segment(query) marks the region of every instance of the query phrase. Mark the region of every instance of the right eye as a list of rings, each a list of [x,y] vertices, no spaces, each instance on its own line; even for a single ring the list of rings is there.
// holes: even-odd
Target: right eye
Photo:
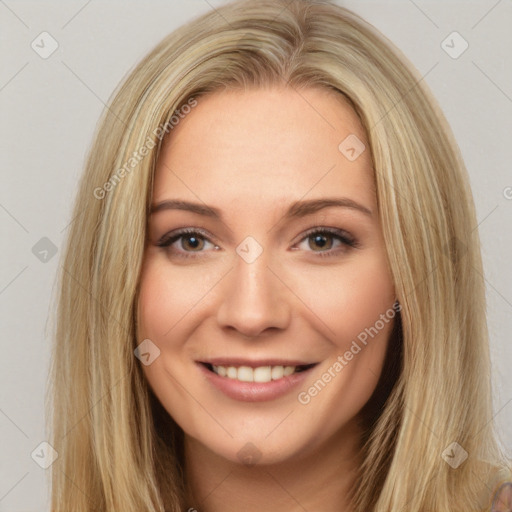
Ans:
[[[216,247],[208,238],[206,234],[196,228],[186,228],[169,233],[165,235],[157,242],[157,246],[162,247],[169,253],[185,258],[194,258],[198,256],[189,253],[201,253],[204,246],[205,241],[212,244]],[[182,251],[176,249],[172,247],[180,238]]]

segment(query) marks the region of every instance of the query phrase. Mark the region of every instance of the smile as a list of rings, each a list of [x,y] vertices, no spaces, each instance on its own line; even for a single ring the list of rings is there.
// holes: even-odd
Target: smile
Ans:
[[[315,364],[294,366],[287,366],[279,365],[271,366],[269,365],[256,367],[244,366],[227,366],[207,364],[208,369],[220,376],[244,382],[249,382],[266,383],[283,378],[298,372],[304,371],[313,366]]]
[[[285,361],[271,360],[257,361],[217,359],[209,362],[196,362],[198,367],[208,383],[214,388],[230,398],[238,401],[255,402],[273,400],[290,393],[296,388],[301,385],[318,363],[305,364],[299,361]]]

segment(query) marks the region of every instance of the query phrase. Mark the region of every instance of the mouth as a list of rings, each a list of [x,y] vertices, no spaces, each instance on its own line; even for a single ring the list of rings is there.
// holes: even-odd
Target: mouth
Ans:
[[[237,380],[241,382],[267,383],[273,381],[279,380],[294,374],[304,372],[317,365],[317,363],[288,365],[273,364],[264,364],[257,366],[253,363],[248,363],[239,365],[231,364],[214,364],[206,362],[199,363],[204,366],[207,370],[223,378]]]
[[[287,396],[294,396],[292,392],[305,383],[311,376],[313,369],[320,363],[304,363],[304,361],[295,361],[270,359],[255,361],[244,359],[219,359],[204,361],[196,361],[197,367],[209,385],[226,396],[237,401],[246,402],[257,402],[270,401]]]

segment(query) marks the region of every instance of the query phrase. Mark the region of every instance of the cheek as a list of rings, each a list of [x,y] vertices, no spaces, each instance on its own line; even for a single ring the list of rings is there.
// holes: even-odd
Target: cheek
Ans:
[[[376,324],[384,313],[389,312],[395,300],[394,287],[390,273],[383,254],[371,254],[364,258],[359,258],[338,267],[321,268],[313,275],[297,281],[297,294],[311,310],[310,319],[327,338],[341,349],[345,349],[358,335]],[[386,331],[380,321],[377,327],[381,330]]]
[[[191,357],[189,340],[200,323],[197,316],[201,317],[204,300],[220,278],[217,269],[212,269],[211,272],[202,271],[199,267],[171,266],[168,261],[155,255],[150,254],[145,261],[141,276],[137,309],[137,339],[139,343],[149,338],[156,346],[150,345],[158,355],[151,364],[143,366],[143,370],[151,386],[162,401],[174,401],[166,403],[169,410],[177,410],[182,400],[188,399],[183,388],[183,383],[187,383],[189,374],[194,364]],[[170,388],[173,392],[169,393]]]
[[[317,274],[315,281],[318,286],[311,290],[305,301],[316,314],[310,316],[312,322],[324,332],[330,343],[329,354],[315,376],[310,379],[299,394],[298,401],[305,406],[305,410],[320,420],[326,432],[333,433],[343,424],[355,417],[374,392],[383,368],[386,352],[396,313],[392,308],[395,298],[393,282],[383,256],[375,254],[338,268],[322,276]]]
[[[141,277],[137,309],[137,338],[139,343],[147,339],[151,340],[160,351],[151,364],[141,366],[147,382],[166,410],[181,425],[191,424],[193,420],[194,408],[185,405],[190,398],[187,391],[191,384],[186,385],[190,362],[184,358],[183,347],[189,333],[187,329],[187,315],[205,292],[201,293],[201,283],[199,279],[193,281],[192,274],[185,279],[183,273],[171,269],[156,258],[146,258]]]
[[[137,325],[137,339],[139,344],[146,340],[150,340],[149,348],[157,355],[150,364],[144,364],[142,368],[147,380],[155,393],[163,403],[169,399],[173,403],[165,403],[167,410],[176,410],[181,390],[175,379],[180,382],[184,381],[183,368],[183,362],[180,358],[184,340],[187,336],[183,329],[186,323],[182,321],[190,311],[198,299],[192,291],[196,289],[190,281],[185,285],[178,272],[171,272],[155,259],[148,258],[145,263],[141,277],[137,309],[138,320]],[[169,393],[172,388],[173,392]]]
[[[138,339],[154,338],[162,341],[176,339],[175,333],[180,327],[179,322],[187,316],[193,309],[197,307],[200,300],[212,287],[209,279],[205,279],[198,270],[188,269],[189,270],[172,269],[169,264],[160,262],[155,257],[146,261],[141,277],[138,304]]]

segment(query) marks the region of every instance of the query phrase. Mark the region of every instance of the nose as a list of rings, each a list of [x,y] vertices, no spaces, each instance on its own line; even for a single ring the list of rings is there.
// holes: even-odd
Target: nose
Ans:
[[[291,316],[290,292],[279,273],[269,267],[264,251],[255,261],[248,263],[243,258],[236,256],[234,260],[234,266],[225,278],[220,305],[217,311],[217,323],[223,329],[234,330],[247,339],[259,337],[266,331],[283,330],[288,326]]]

